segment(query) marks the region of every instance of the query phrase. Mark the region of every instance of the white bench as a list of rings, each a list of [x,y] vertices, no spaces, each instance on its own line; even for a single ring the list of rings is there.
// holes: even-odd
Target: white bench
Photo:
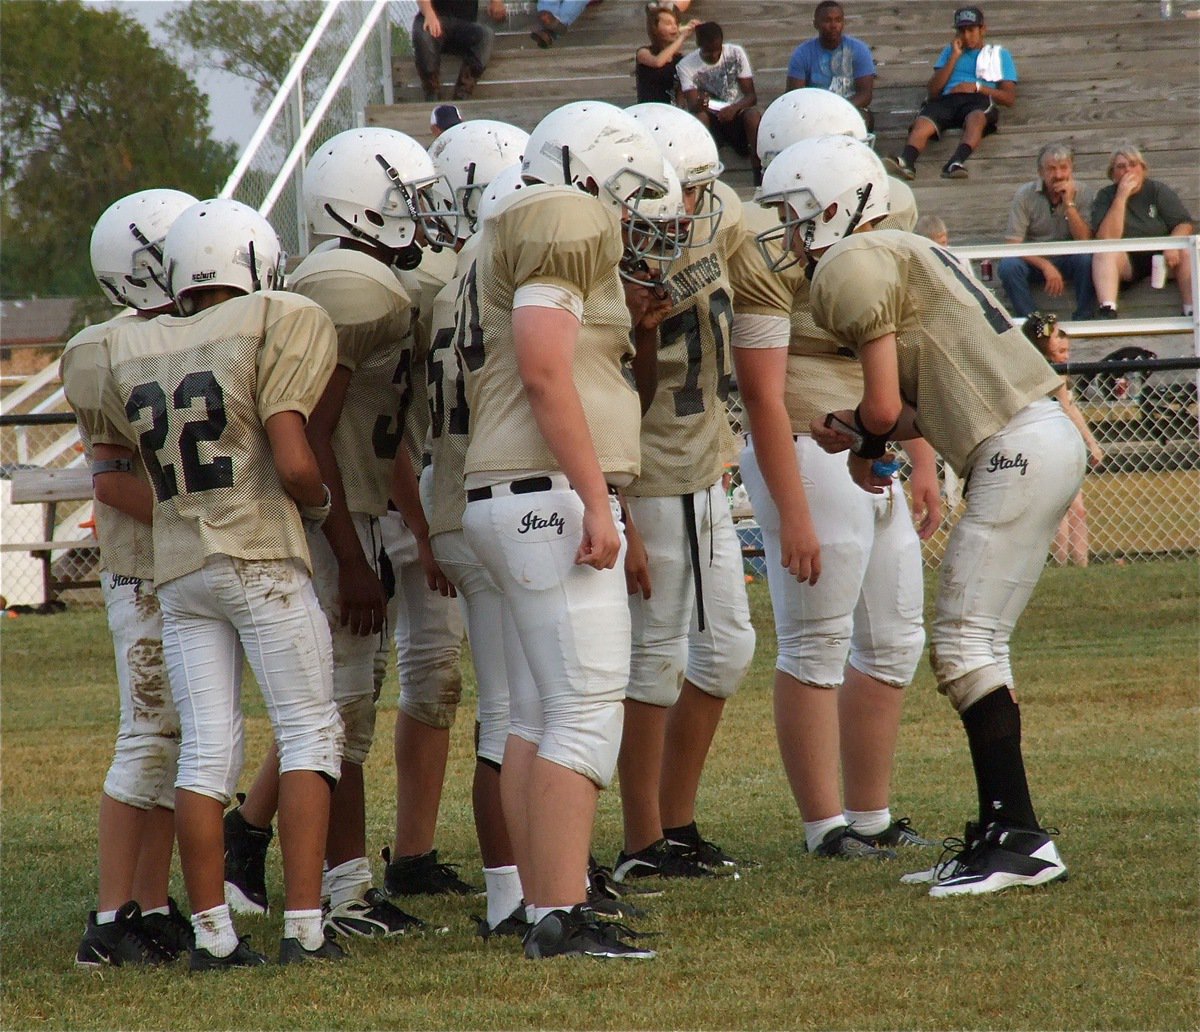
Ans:
[[[99,587],[99,579],[80,580],[69,577],[59,577],[54,573],[53,554],[62,552],[99,548],[94,537],[78,539],[54,539],[58,502],[92,499],[92,483],[90,470],[86,468],[13,470],[10,476],[11,490],[10,497],[12,504],[28,504],[41,503],[44,507],[44,531],[42,541],[5,541],[0,544],[0,552],[27,552],[41,561],[45,601],[55,601],[60,590],[67,589]]]

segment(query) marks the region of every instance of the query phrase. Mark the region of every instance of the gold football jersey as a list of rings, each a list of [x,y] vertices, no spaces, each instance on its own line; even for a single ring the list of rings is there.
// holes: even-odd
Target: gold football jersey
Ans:
[[[614,214],[595,198],[567,187],[537,186],[521,191],[511,205],[484,224],[478,258],[463,280],[464,300],[468,315],[456,336],[473,423],[464,472],[559,469],[559,465],[537,426],[518,372],[512,330],[513,297],[520,286],[539,284],[566,289],[582,299],[583,315],[574,351],[574,379],[602,470],[608,474],[638,474],[640,406],[637,395],[625,373],[632,354],[630,318],[618,272],[622,246],[619,223]]]
[[[108,332],[108,367],[102,402],[106,416],[130,440],[137,441],[157,498],[154,516],[154,580],[158,585],[200,569],[210,553],[252,560],[296,558],[310,562],[297,506],[280,483],[264,424],[272,415],[293,410],[306,418],[323,391],[337,359],[337,335],[330,318],[317,303],[287,292],[269,291],[237,297],[187,317],[161,316],[152,320],[123,320]]]
[[[426,513],[430,536],[460,529],[465,508],[464,465],[470,433],[470,411],[467,403],[465,382],[454,340],[460,312],[465,324],[468,317],[463,284],[478,251],[480,236],[476,234],[467,240],[459,255],[459,271],[435,298],[432,308],[431,326],[432,342],[426,364],[429,417],[428,449],[433,471],[431,509]]]
[[[351,371],[343,408],[331,440],[350,511],[379,517],[386,512],[393,461],[399,439],[397,418],[411,371],[413,307],[410,297],[393,271],[370,255],[345,248],[310,254],[289,277],[289,289],[320,304],[331,317],[338,336],[337,364]]]
[[[105,417],[101,403],[104,372],[107,366],[105,339],[112,326],[138,317],[130,308],[108,321],[82,329],[67,343],[60,362],[60,373],[66,397],[76,415],[80,435],[88,462],[92,460],[92,443],[133,448],[133,473],[149,484],[145,466],[133,441],[119,432]],[[117,575],[147,580],[153,577],[153,548],[151,527],[117,509],[95,500],[93,510],[102,569]]]
[[[702,247],[688,247],[670,268],[664,283],[671,296],[672,308],[658,329],[657,388],[652,404],[641,420],[641,475],[625,490],[633,496],[670,496],[688,494],[711,486],[723,473],[723,426],[729,426],[725,402],[729,392],[731,375],[732,290],[728,276],[728,257],[742,240],[741,203],[732,189],[718,182],[715,189],[723,204],[723,214],[714,239]]]
[[[435,297],[454,276],[458,265],[458,256],[452,248],[443,248],[438,252],[428,248],[423,254],[421,263],[416,270],[399,274],[409,287],[416,311],[411,374],[408,379],[408,389],[403,402],[403,420],[404,442],[414,469],[419,473],[429,425],[427,386],[424,369],[432,344],[432,311]]]
[[[818,263],[812,286],[812,308],[815,321],[856,354],[862,345],[887,333],[896,332],[901,393],[915,408],[923,435],[961,477],[967,472],[969,456],[979,444],[1004,427],[1022,408],[1054,391],[1059,383],[1055,373],[991,294],[972,274],[967,264],[926,238],[895,230],[878,230],[848,237],[832,246]]]

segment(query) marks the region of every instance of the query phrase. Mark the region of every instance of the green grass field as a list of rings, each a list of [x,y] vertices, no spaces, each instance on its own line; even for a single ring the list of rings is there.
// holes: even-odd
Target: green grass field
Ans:
[[[1193,1029],[1200,1026],[1198,943],[1198,584],[1194,562],[1047,570],[1019,631],[1014,650],[1033,790],[1043,822],[1062,829],[1058,842],[1072,875],[1067,883],[984,898],[931,901],[919,887],[898,885],[899,874],[927,865],[929,857],[911,850],[895,862],[866,866],[816,861],[803,855],[801,826],[781,772],[769,713],[774,646],[765,588],[752,588],[760,643],[756,663],[718,734],[700,799],[701,826],[712,839],[763,864],[736,882],[672,885],[637,927],[661,932],[655,962],[523,961],[515,941],[481,943],[468,916],[482,912],[482,899],[412,900],[405,908],[449,927],[449,932],[385,944],[355,943],[350,961],[332,968],[266,969],[192,978],[182,969],[77,974],[71,961],[95,892],[95,810],[113,739],[115,676],[102,612],[86,610],[3,621],[2,803],[0,1028],[882,1029]],[[975,798],[964,735],[924,664],[907,704],[895,779],[894,810],[931,836],[960,835]],[[474,881],[478,874],[469,804],[470,719],[458,724],[437,845]],[[368,766],[369,842],[388,841],[394,792],[390,740],[395,711],[392,689]],[[620,842],[618,796],[604,795],[595,845],[609,863]],[[252,686],[247,690],[251,768],[265,745],[267,727]],[[259,948],[276,949],[280,916],[237,921]],[[272,894],[280,892],[277,846],[273,845],[267,876]]]

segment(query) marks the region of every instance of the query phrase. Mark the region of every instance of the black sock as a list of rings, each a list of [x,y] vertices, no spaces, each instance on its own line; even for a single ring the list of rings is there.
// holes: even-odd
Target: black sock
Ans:
[[[917,148],[907,144],[901,152],[901,157],[906,164],[910,167],[914,167],[920,153]]]
[[[695,820],[686,825],[674,828],[663,828],[664,836],[668,841],[682,842],[691,845],[699,845],[700,837]]]
[[[1001,686],[967,709],[961,716],[968,740],[977,783],[981,825],[998,821],[1006,826],[1038,830],[1039,826],[1031,801],[1021,749],[1021,732],[1020,711],[1007,686]]]
[[[973,152],[973,148],[966,144],[960,143],[947,163],[947,164],[956,163],[964,163],[970,157]]]

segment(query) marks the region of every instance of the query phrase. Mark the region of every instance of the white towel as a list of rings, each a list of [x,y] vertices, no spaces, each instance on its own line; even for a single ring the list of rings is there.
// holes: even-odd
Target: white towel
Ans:
[[[975,75],[977,79],[993,83],[1001,81],[1002,77],[1002,71],[1001,46],[994,44],[988,44],[983,47],[977,57]]]

